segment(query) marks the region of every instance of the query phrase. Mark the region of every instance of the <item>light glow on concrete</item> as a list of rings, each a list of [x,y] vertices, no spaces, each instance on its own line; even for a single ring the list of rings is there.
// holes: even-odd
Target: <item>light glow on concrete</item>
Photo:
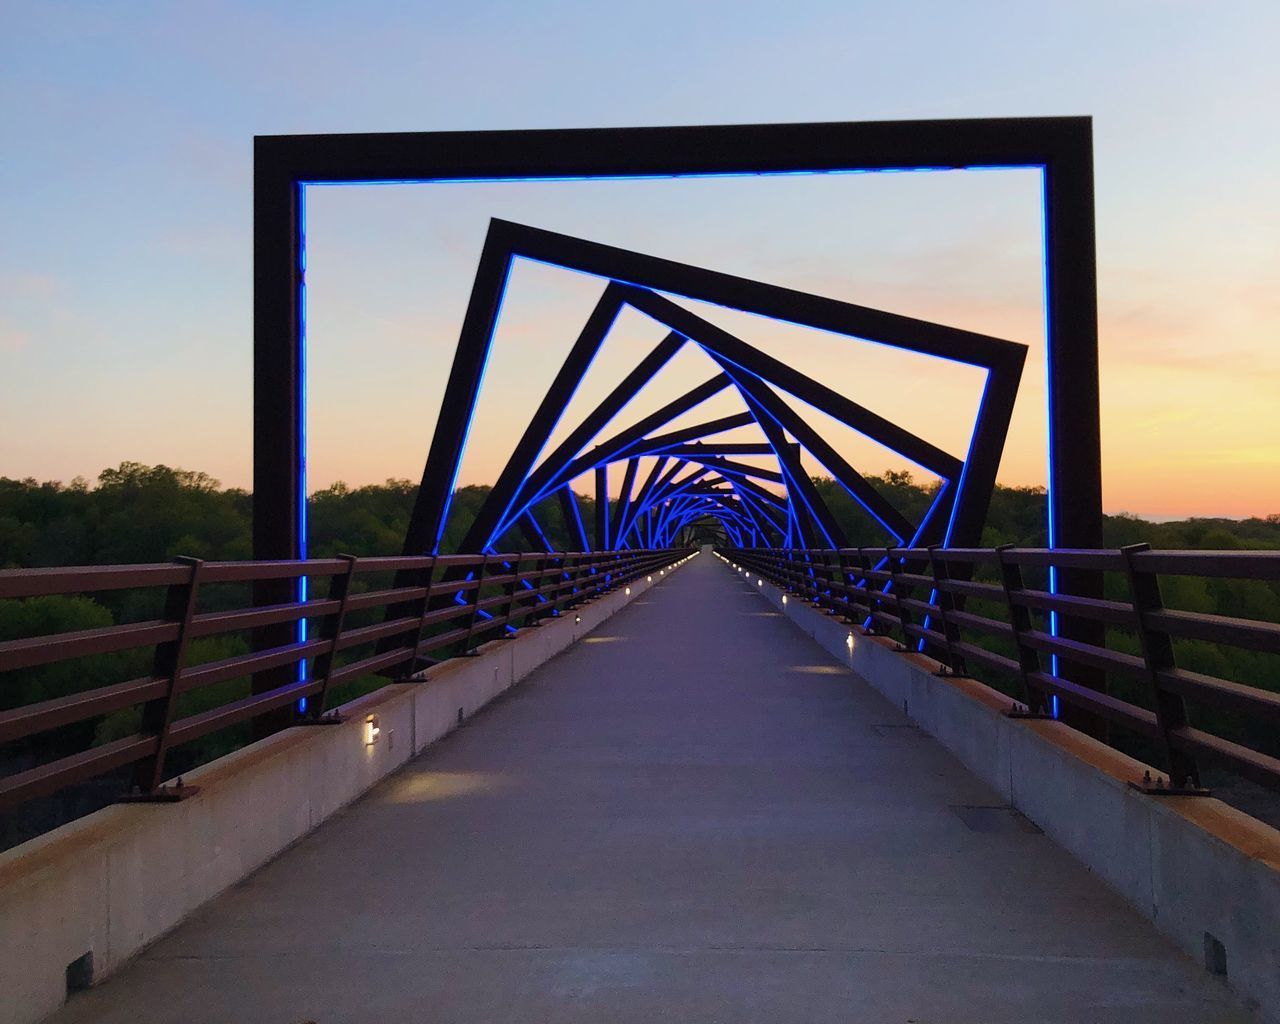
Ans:
[[[370,798],[381,804],[410,804],[442,801],[495,792],[512,781],[504,773],[472,771],[442,772],[441,771],[399,776],[384,789]]]

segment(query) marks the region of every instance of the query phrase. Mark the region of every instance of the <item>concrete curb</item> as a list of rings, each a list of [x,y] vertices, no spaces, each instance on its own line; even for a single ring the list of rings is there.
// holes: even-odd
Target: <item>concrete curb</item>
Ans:
[[[183,802],[167,805],[113,805],[0,854],[0,1024],[33,1024],[59,1008],[67,995],[69,965],[90,953],[94,982],[104,979],[211,899],[264,865],[534,670],[575,643],[658,582],[656,571],[649,582],[644,578],[513,637],[484,645],[474,657],[456,658],[428,671],[425,682],[389,685],[342,707],[344,722],[334,726],[289,729],[212,762],[184,776],[201,791]],[[369,716],[377,718],[377,740],[366,743]]]
[[[1009,698],[974,680],[937,675],[942,665],[924,655],[900,651],[895,640],[862,635],[861,629],[817,609],[751,573],[746,575],[754,589],[831,655],[937,739],[971,771],[1105,881],[1193,958],[1208,965],[1218,942],[1226,953],[1227,983],[1267,1024],[1280,1024],[1280,831],[1211,797],[1146,797],[1127,784],[1156,770],[1056,721],[1008,719]]]

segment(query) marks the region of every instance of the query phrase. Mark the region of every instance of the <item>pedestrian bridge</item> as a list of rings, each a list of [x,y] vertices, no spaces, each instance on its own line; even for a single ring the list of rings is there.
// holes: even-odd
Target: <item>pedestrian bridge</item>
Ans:
[[[1240,1022],[1255,1019],[1245,1002],[1056,839],[970,770],[923,727],[945,734],[938,703],[890,702],[823,638],[824,622],[842,639],[847,628],[707,553],[659,576],[590,632],[450,733],[261,868],[208,903],[104,982],[71,998],[52,1022],[301,1022],[438,1021],[1019,1022]],[[886,641],[860,635],[855,642],[943,687],[955,684],[917,668]],[[1042,767],[1064,805],[1087,795],[1066,768]],[[117,807],[106,813],[160,816],[200,805],[202,794],[171,808]],[[291,730],[303,745],[333,743],[340,729]],[[1005,720],[1009,729],[1071,732],[1058,722]],[[404,743],[384,709],[375,744]],[[244,828],[267,828],[252,807],[244,807]],[[1119,796],[1138,807],[1157,800],[1132,790]],[[179,846],[160,846],[157,858],[184,856]],[[1130,855],[1099,847],[1094,859]],[[1254,939],[1274,952],[1275,934]],[[510,653],[525,637],[494,646]]]
[[[806,1022],[1280,1022],[1280,832],[1209,793],[1220,780],[1280,790],[1280,627],[1247,595],[1210,615],[1161,579],[1280,585],[1280,552],[1103,550],[1091,128],[1087,118],[1052,118],[532,132],[259,137],[255,142],[253,560],[0,570],[0,602],[23,611],[19,635],[0,638],[0,812],[33,820],[93,793],[97,809],[0,854],[0,1024],[95,1022],[641,1021]],[[1028,346],[617,245],[496,218],[488,223],[400,555],[371,551],[317,558],[307,499],[306,194],[312,185],[1018,168],[1038,173],[1043,204],[1048,445],[1045,548],[980,548]],[[520,259],[595,278],[602,288],[478,507],[454,508],[455,487],[476,418],[511,269]],[[708,304],[927,359],[953,360],[981,374],[981,394],[947,409],[969,441],[953,453],[696,312]],[[901,502],[849,463],[848,430],[936,480],[923,502]],[[663,337],[620,375],[578,390],[621,316],[660,324]],[[1221,647],[1248,654],[1240,672],[1198,655]],[[85,613],[73,620],[42,614],[62,601]],[[864,390],[914,386],[898,376]]]

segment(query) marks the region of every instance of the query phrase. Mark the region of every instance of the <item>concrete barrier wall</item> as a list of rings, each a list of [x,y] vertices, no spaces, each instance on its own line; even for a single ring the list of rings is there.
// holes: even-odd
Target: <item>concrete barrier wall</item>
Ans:
[[[1194,958],[1207,964],[1219,942],[1225,954],[1228,984],[1268,1023],[1280,1024],[1280,832],[1216,799],[1201,797],[1151,797],[1127,785],[1156,770],[1056,721],[1008,719],[1009,698],[974,680],[937,675],[942,665],[920,654],[903,652],[891,638],[863,636],[862,631],[775,588],[752,573],[749,582],[816,642],[935,737],[973,773],[1124,896],[1139,911]]]
[[[256,870],[525,676],[598,626],[653,585],[642,578],[630,584],[630,595],[620,589],[513,637],[483,645],[476,656],[454,659],[428,671],[426,681],[391,685],[342,707],[343,724],[289,729],[186,774],[185,783],[200,787],[197,794],[179,804],[113,805],[0,854],[0,1024],[33,1024],[61,1006],[67,991],[69,965],[90,953],[94,981],[106,977],[210,899]],[[380,735],[366,744],[366,719],[376,715]]]

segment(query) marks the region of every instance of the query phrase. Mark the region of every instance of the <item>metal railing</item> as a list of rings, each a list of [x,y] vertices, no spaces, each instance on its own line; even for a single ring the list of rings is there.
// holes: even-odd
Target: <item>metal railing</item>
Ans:
[[[1206,759],[1265,786],[1280,790],[1280,660],[1272,666],[1274,691],[1179,667],[1176,652],[1185,641],[1195,641],[1269,655],[1280,655],[1280,623],[1166,608],[1160,578],[1193,577],[1210,580],[1280,581],[1280,551],[1155,551],[1139,544],[1120,550],[885,548],[827,550],[723,549],[730,561],[871,633],[884,633],[899,639],[902,651],[926,653],[955,675],[967,675],[972,665],[1022,698],[1009,711],[1020,718],[1046,716],[1057,700],[1143,737],[1163,759],[1169,785],[1161,777],[1141,786],[1151,792],[1201,792],[1200,759]],[[1070,638],[1056,627],[1067,618],[1101,623],[1106,631],[1136,638],[1136,654]],[[1124,599],[1074,595],[1048,583],[1051,572],[1064,580],[1072,572],[1110,575]],[[1109,692],[1071,681],[1073,666],[1107,674]],[[1248,725],[1249,729],[1197,728],[1193,720],[1230,716]]]
[[[434,656],[454,656],[563,612],[680,560],[688,551],[671,549],[610,552],[555,552],[409,557],[341,557],[303,561],[209,562],[186,558],[167,564],[0,570],[0,601],[131,591],[147,593],[163,610],[158,618],[0,641],[0,708],[6,708],[5,687],[21,683],[22,672],[130,651],[150,660],[151,670],[138,677],[0,711],[0,745],[25,740],[38,747],[40,735],[127,709],[140,710],[139,728],[133,734],[83,747],[0,778],[0,809],[79,782],[132,767],[132,781],[125,787],[137,796],[173,797],[162,786],[171,749],[228,727],[272,714],[303,724],[334,721],[327,707],[336,687],[379,675],[370,687],[411,676]],[[251,692],[192,714],[182,714],[181,697],[209,687],[254,676]],[[255,634],[245,653],[189,665],[190,643],[201,638]],[[248,595],[250,585],[304,581],[315,598],[256,607]],[[264,647],[261,639],[292,625],[293,641]],[[213,593],[226,606],[230,587],[231,606],[202,611],[202,596]]]

